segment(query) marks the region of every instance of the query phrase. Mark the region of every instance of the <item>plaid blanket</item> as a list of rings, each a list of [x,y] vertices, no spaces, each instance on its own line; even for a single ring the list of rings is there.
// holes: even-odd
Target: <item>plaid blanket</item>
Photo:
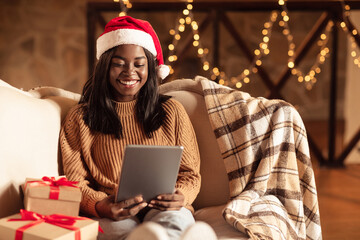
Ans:
[[[228,176],[230,189],[230,200],[223,211],[223,215],[226,221],[240,231],[248,234],[251,239],[322,239],[319,211],[314,175],[310,159],[306,132],[301,117],[292,105],[282,100],[269,100],[261,97],[255,98],[246,93],[225,87],[214,82],[203,79],[201,83],[210,120],[220,148]]]

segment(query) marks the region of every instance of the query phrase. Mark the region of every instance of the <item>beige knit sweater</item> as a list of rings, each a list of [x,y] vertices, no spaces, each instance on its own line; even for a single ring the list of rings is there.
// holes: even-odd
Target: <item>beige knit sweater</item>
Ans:
[[[137,123],[134,111],[136,100],[129,102],[116,102],[116,110],[119,115],[123,128],[123,138],[117,139],[112,135],[107,135],[100,133],[95,133],[90,130],[83,120],[82,106],[78,105],[70,110],[63,124],[60,135],[60,143],[64,172],[68,179],[72,181],[78,181],[82,194],[82,200],[80,206],[81,212],[95,216],[98,216],[95,209],[95,203],[112,194],[115,194],[122,164],[124,149],[127,144],[164,145],[169,145],[171,146],[180,145],[184,147],[179,173],[176,186],[185,196],[186,207],[192,210],[191,205],[200,190],[200,158],[195,134],[192,125],[186,112],[181,104],[175,100],[171,99],[164,103],[164,108],[167,113],[167,118],[164,124],[154,134],[152,138],[146,137],[140,125]]]

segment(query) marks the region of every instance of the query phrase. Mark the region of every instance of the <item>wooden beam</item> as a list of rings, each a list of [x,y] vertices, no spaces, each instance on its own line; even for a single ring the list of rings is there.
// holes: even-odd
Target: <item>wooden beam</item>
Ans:
[[[336,162],[340,162],[343,163],[348,155],[349,155],[352,150],[360,140],[360,129],[358,129],[358,130],[351,140],[349,142],[341,154],[336,161]]]
[[[326,162],[325,158],[317,145],[309,133],[308,132],[307,137],[309,145],[309,147],[314,155],[318,161],[320,165],[326,165]]]
[[[338,46],[338,29],[336,25],[335,25],[332,32],[332,45],[331,64],[330,85],[329,108],[329,117],[328,122],[329,120],[328,129],[328,163],[331,165],[338,165],[338,164],[342,165],[343,163],[335,162],[336,142],[336,116],[337,108],[336,104],[337,100],[337,80]]]
[[[360,46],[360,38],[359,33],[360,33],[355,27],[349,17],[347,16],[348,17],[344,17],[343,20],[345,23],[348,29],[348,34],[352,37],[354,38],[355,42],[359,48]],[[351,33],[355,30],[357,33],[358,34],[354,35]]]
[[[270,0],[235,0],[231,1],[227,0],[219,1],[202,1],[197,0],[192,3],[195,11],[211,11],[212,9],[216,9],[220,11],[240,11],[244,12],[249,11],[269,11],[279,9],[278,0],[268,1]],[[341,7],[342,0],[292,0],[287,2],[287,7],[289,10],[300,11],[334,11]],[[145,1],[140,1],[132,0],[132,9],[136,9],[136,11],[147,11],[150,9],[153,11],[178,11],[184,8],[186,3],[185,1]],[[100,11],[119,11],[119,4],[113,1],[105,2],[98,2],[94,1],[88,3]],[[353,10],[360,9],[360,1],[352,0],[354,1],[345,1]]]

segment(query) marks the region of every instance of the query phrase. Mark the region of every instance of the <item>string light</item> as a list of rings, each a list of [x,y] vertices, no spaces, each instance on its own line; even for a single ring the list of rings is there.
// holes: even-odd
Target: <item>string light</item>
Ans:
[[[231,86],[233,87],[240,88],[247,84],[251,82],[250,75],[258,72],[258,68],[263,64],[262,58],[270,53],[269,45],[273,26],[279,16],[278,12],[274,11],[270,15],[270,17],[268,21],[264,23],[264,27],[261,32],[262,36],[262,42],[258,44],[259,48],[255,49],[254,52],[255,57],[248,67],[243,70],[239,75],[235,77],[231,77],[230,80],[225,76],[226,82],[225,80],[225,85]]]
[[[275,11],[271,12],[269,20],[265,22],[261,32],[263,41],[259,43],[258,48],[254,50],[254,58],[247,68],[246,68],[237,76],[228,78],[225,73],[216,66],[212,67],[207,58],[209,50],[202,46],[200,36],[198,32],[198,24],[194,19],[192,11],[193,9],[192,0],[186,0],[186,7],[182,12],[182,17],[178,20],[175,29],[170,29],[169,33],[173,36],[173,41],[169,44],[168,49],[170,50],[168,62],[173,63],[178,59],[175,52],[178,41],[181,39],[181,33],[185,32],[186,26],[190,26],[193,34],[193,41],[192,45],[197,49],[197,54],[203,64],[202,69],[210,74],[211,80],[218,80],[218,84],[226,85],[232,87],[240,88],[251,82],[250,75],[258,73],[258,67],[262,66],[264,57],[270,53],[269,45],[271,38],[272,29],[274,24],[279,18],[278,25],[283,28],[282,33],[286,38],[288,43],[288,48],[287,52],[288,58],[288,62],[287,66],[291,69],[291,75],[296,76],[298,83],[305,83],[306,89],[311,90],[316,81],[316,74],[321,73],[321,66],[329,55],[330,50],[328,46],[329,34],[335,24],[330,20],[317,43],[320,49],[315,61],[309,71],[305,74],[296,66],[294,57],[296,46],[288,24],[290,20],[286,4],[286,0],[279,0],[277,4],[281,7],[282,11]],[[355,50],[351,52],[354,59],[354,63],[360,67],[360,55]],[[350,7],[344,4],[344,9],[345,15],[349,16]],[[343,29],[348,31],[345,22],[342,22],[341,25]],[[356,29],[351,31],[352,36],[359,34]],[[354,36],[352,39],[352,47],[356,47]],[[173,74],[173,69],[170,65],[170,74]]]
[[[328,37],[331,31],[334,24],[331,20],[326,27],[325,34],[324,32],[321,36],[321,40],[319,40],[320,50],[316,58],[315,62],[307,73],[305,74],[297,68],[292,69],[291,74],[297,77],[298,82],[303,83],[305,84],[306,88],[306,89],[311,90],[313,86],[317,81],[316,74],[322,73],[321,72],[321,65],[323,65],[330,52],[328,45],[329,38]]]
[[[170,35],[174,36],[172,43],[168,44],[168,49],[170,50],[169,54],[168,63],[172,63],[176,61],[177,57],[175,53],[178,42],[181,38],[181,33],[185,32],[186,26],[190,26],[193,36],[193,40],[192,45],[196,48],[197,56],[201,59],[203,64],[202,69],[205,71],[209,71],[211,67],[209,62],[207,58],[209,51],[208,49],[203,47],[200,40],[200,36],[198,32],[198,23],[194,19],[192,11],[193,7],[192,0],[187,0],[186,4],[186,8],[182,12],[182,16],[177,20],[175,28],[169,31]],[[174,73],[174,71],[170,71],[170,75]]]
[[[170,64],[178,60],[175,53],[178,42],[181,38],[181,33],[185,31],[186,25],[190,25],[193,33],[193,41],[192,45],[197,49],[197,55],[201,60],[203,65],[202,68],[205,71],[209,71],[210,77],[213,81],[218,79],[219,84],[226,85],[235,86],[236,88],[240,88],[245,84],[250,83],[250,74],[258,72],[257,67],[262,65],[261,57],[268,55],[270,52],[268,46],[274,22],[277,20],[278,14],[276,11],[272,12],[269,21],[264,24],[264,28],[262,31],[262,39],[263,41],[259,44],[259,48],[254,50],[255,57],[248,68],[244,69],[242,73],[237,76],[230,79],[226,76],[225,72],[221,71],[216,66],[212,67],[207,59],[209,51],[208,49],[203,47],[202,45],[200,36],[198,32],[198,23],[194,20],[192,12],[193,7],[192,0],[187,0],[186,7],[182,12],[183,16],[179,18],[174,29],[170,29],[169,33],[173,36],[173,41],[168,45],[168,49],[170,50],[168,59],[167,60]],[[172,75],[173,71],[170,72]]]
[[[129,9],[132,8],[132,5],[129,0],[113,0],[114,2],[118,2],[120,5],[120,11],[119,16],[126,16]]]
[[[311,90],[313,86],[317,81],[315,75],[321,72],[320,66],[324,63],[326,59],[329,55],[329,48],[327,47],[329,34],[334,24],[331,20],[325,28],[325,32],[321,34],[318,43],[318,45],[320,48],[319,52],[313,65],[311,66],[309,71],[305,75],[301,70],[295,66],[294,57],[295,50],[296,46],[293,40],[293,36],[291,33],[288,23],[290,19],[289,17],[288,10],[286,5],[286,1],[280,2],[279,0],[279,5],[281,6],[282,10],[281,14],[283,18],[283,21],[280,21],[279,24],[283,29],[283,35],[287,37],[288,43],[288,66],[291,70],[291,74],[296,77],[299,83],[304,83],[307,90]]]

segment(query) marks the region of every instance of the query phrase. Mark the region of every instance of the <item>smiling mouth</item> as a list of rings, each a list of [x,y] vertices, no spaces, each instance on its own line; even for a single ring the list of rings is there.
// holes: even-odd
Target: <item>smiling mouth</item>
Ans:
[[[139,82],[139,80],[129,80],[131,81],[127,80],[117,80],[117,82],[119,82],[124,85],[127,86],[132,86]]]

